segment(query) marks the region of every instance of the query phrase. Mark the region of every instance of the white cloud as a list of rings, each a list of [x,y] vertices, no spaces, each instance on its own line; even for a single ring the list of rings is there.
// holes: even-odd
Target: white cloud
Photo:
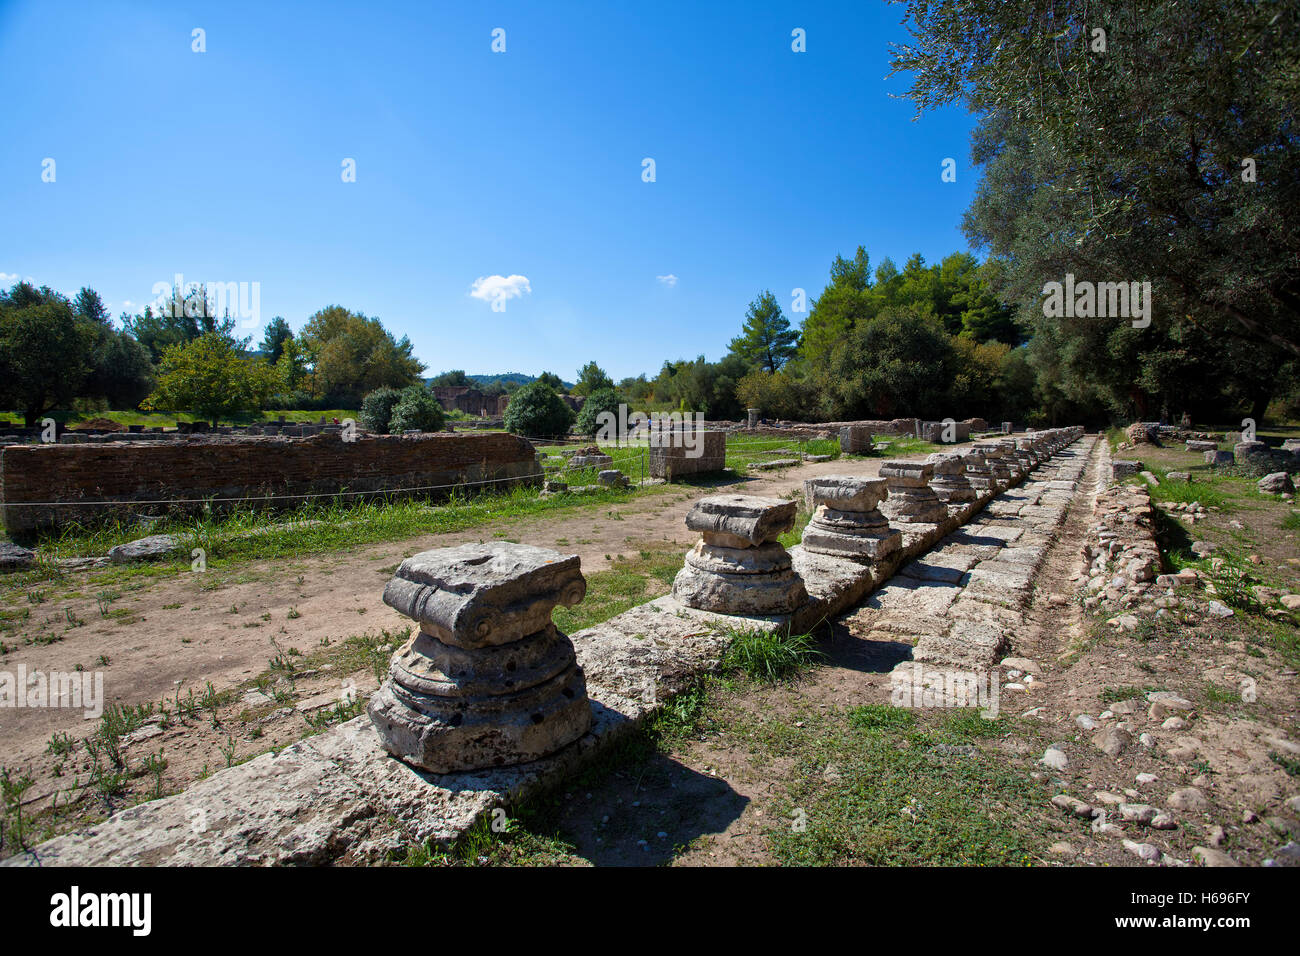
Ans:
[[[17,274],[11,274],[3,272],[0,272],[0,285],[10,286],[20,281],[20,276]]]
[[[521,296],[526,293],[531,293],[531,287],[527,277],[515,274],[508,277],[500,275],[483,276],[476,279],[473,283],[469,294],[473,297],[490,303],[500,299],[504,301]]]
[[[678,281],[678,277],[672,273],[665,275],[660,275],[656,277],[657,281],[670,288],[675,287]]]

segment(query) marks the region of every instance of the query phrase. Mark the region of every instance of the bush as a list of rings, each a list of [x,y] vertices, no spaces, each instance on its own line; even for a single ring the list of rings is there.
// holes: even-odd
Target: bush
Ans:
[[[359,414],[359,421],[362,426],[377,434],[388,434],[389,426],[394,408],[403,396],[401,391],[387,387],[382,387],[369,393],[364,397]]]
[[[539,380],[524,386],[515,392],[505,412],[504,422],[507,432],[528,437],[556,437],[566,435],[574,419],[574,414],[567,404],[546,383]]]
[[[420,384],[403,390],[400,394],[400,399],[393,408],[389,426],[390,432],[396,434],[409,430],[415,430],[427,432],[439,431],[444,427],[445,415],[441,405],[429,390]]]
[[[595,436],[600,427],[599,415],[604,412],[612,413],[617,418],[620,401],[618,393],[612,388],[603,388],[592,392],[587,398],[577,416],[575,430],[578,434],[589,437]],[[623,436],[604,436],[607,438]]]

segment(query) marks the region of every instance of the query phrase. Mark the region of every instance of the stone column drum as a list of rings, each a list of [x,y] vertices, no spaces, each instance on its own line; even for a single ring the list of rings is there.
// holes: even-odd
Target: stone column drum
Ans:
[[[862,561],[880,560],[899,549],[902,543],[902,533],[892,528],[877,506],[889,494],[886,480],[851,476],[832,475],[804,480],[805,499],[813,514],[802,535],[801,546],[809,552]]]
[[[1015,439],[1003,439],[997,442],[1002,451],[1002,459],[1010,470],[1011,481],[1017,481],[1025,475],[1026,471],[1018,457]]]
[[[974,447],[974,451],[980,454],[984,459],[993,479],[992,490],[1000,490],[1009,486],[1013,480],[1011,468],[1004,457],[1005,451],[998,443],[977,443]]]
[[[965,472],[964,456],[950,453],[934,453],[927,458],[927,463],[933,467],[934,476],[930,483],[930,487],[944,504],[957,505],[973,501],[977,498],[975,489]]]
[[[776,539],[794,526],[797,502],[773,498],[730,494],[705,497],[697,501],[685,517],[688,529],[702,533],[702,539],[686,554],[685,565],[675,578],[672,593],[677,600],[690,607],[727,614],[748,615],[772,615],[792,612],[808,599],[802,579],[792,569],[790,555]]]
[[[940,523],[948,517],[947,508],[928,484],[933,477],[933,466],[923,462],[890,460],[883,463],[879,473],[887,482],[889,493],[883,512],[893,521],[900,523]]]
[[[983,455],[977,451],[969,451],[961,457],[968,481],[978,494],[983,492],[996,490],[996,481],[992,472]]]
[[[435,773],[475,770],[529,762],[550,755],[587,733],[592,720],[583,671],[576,663],[573,645],[550,621],[555,605],[574,606],[586,595],[586,585],[577,556],[521,544],[469,544],[422,552],[403,561],[383,593],[385,603],[419,623],[420,631],[394,654],[387,680],[373,696],[367,709],[385,750],[408,763]]]
[[[1033,446],[1033,441],[1026,439],[1016,439],[1015,444],[1016,449],[1015,456],[1020,463],[1024,474],[1029,474],[1038,463],[1038,457]]]

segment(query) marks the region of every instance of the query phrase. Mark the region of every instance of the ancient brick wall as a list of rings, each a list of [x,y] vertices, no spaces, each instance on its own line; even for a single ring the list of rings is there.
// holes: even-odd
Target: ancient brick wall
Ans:
[[[0,448],[0,519],[10,534],[66,523],[98,519],[112,513],[150,514],[201,509],[204,499],[215,499],[212,507],[229,509],[238,503],[279,508],[300,504],[307,495],[330,495],[340,492],[393,492],[397,494],[446,494],[448,485],[495,490],[519,483],[540,484],[542,472],[530,442],[509,434],[429,434],[406,436],[361,436],[350,442],[333,432],[305,438],[228,438],[200,436],[164,442],[11,445]],[[348,500],[363,500],[373,495],[353,495]]]

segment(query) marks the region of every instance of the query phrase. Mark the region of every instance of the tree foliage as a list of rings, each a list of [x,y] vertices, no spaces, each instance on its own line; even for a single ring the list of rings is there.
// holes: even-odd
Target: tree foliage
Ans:
[[[309,318],[300,336],[314,371],[313,382],[316,393],[342,404],[356,406],[365,394],[383,386],[402,388],[419,383],[424,366],[412,354],[413,346],[405,335],[398,341],[378,320],[336,305],[318,311]]]
[[[504,424],[507,432],[528,437],[558,437],[566,434],[574,420],[574,413],[549,384],[540,379],[518,389],[512,396],[504,416]]]
[[[749,304],[741,334],[730,342],[729,350],[752,367],[774,373],[780,370],[796,352],[799,335],[797,331],[792,329],[775,296],[769,290],[765,290]]]
[[[1150,280],[1164,312],[1212,334],[1241,336],[1300,357],[1300,131],[1300,7],[1292,3],[1210,0],[1190,6],[1181,0],[1038,3],[972,0],[958,4],[912,1],[907,7],[914,41],[895,49],[893,70],[914,74],[909,93],[920,111],[960,101],[980,116],[972,154],[985,172],[967,219],[967,232],[1005,263],[1002,291],[1013,301],[1033,303],[1044,285],[1070,272],[1099,281]]]
[[[141,405],[150,410],[189,411],[214,424],[242,413],[258,413],[281,384],[274,368],[261,358],[249,358],[229,335],[215,331],[207,332],[190,342],[168,346],[163,353],[156,389]]]

